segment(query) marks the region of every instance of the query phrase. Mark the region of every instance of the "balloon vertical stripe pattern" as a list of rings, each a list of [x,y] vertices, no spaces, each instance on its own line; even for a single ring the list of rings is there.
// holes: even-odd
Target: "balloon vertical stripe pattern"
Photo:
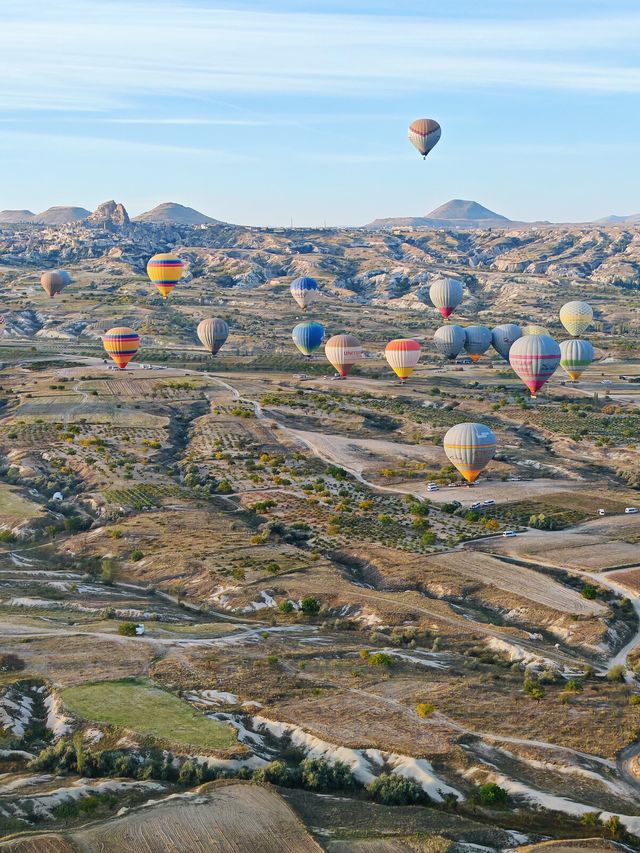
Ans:
[[[586,368],[592,363],[594,356],[594,351],[593,347],[589,341],[580,339],[572,339],[560,342],[560,352],[561,350],[560,364],[569,377],[573,381],[577,381]]]
[[[515,341],[522,337],[522,330],[517,324],[508,323],[496,327],[491,331],[492,341],[492,345],[498,354],[508,362],[511,347]]]
[[[425,158],[438,142],[441,136],[441,128],[438,122],[433,119],[423,118],[413,121],[410,125],[408,131],[408,139],[421,155]]]
[[[512,368],[530,391],[531,395],[535,397],[537,393],[554,373],[560,363],[561,353],[560,347],[554,339],[547,335],[537,334],[533,335],[526,335],[515,341],[510,350],[509,359]]]
[[[316,301],[319,294],[319,289],[316,280],[308,276],[304,276],[296,279],[291,283],[290,290],[292,296],[296,302],[303,311]]]
[[[385,349],[385,356],[388,363],[397,376],[403,381],[407,379],[413,371],[419,360],[421,352],[421,347],[419,343],[412,339],[396,339],[389,342]]]
[[[167,298],[183,274],[184,264],[178,257],[171,253],[160,253],[153,256],[149,261],[147,265],[147,274],[150,279],[164,298]]]
[[[308,357],[320,347],[324,338],[325,330],[321,324],[316,322],[308,321],[296,325],[292,331],[292,339],[299,351],[304,355]]]
[[[436,280],[430,287],[429,294],[432,303],[438,310],[446,320],[461,302],[463,298],[463,288],[461,282],[455,279],[449,278]]]
[[[449,460],[469,483],[473,483],[482,471],[495,455],[496,445],[496,440],[492,430],[482,424],[470,422],[459,424],[449,429],[443,440],[443,447]]]
[[[202,344],[212,355],[216,355],[228,338],[229,330],[228,324],[223,320],[219,318],[208,318],[201,321],[197,328],[197,336]]]
[[[343,334],[331,337],[325,344],[325,354],[327,359],[342,378],[346,377],[355,363],[362,358],[363,353],[361,343],[355,336]]]
[[[140,346],[140,336],[132,329],[128,327],[115,327],[107,331],[103,338],[103,347],[120,369],[124,369],[137,352]]]
[[[450,360],[454,360],[459,354],[463,348],[465,343],[465,330],[460,326],[453,324],[439,327],[434,334],[433,341],[436,348],[441,355]]]

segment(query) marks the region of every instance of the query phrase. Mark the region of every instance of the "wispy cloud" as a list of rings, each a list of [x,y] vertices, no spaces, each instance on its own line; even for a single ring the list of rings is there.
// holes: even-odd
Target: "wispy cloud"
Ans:
[[[215,9],[199,2],[125,2],[118,0],[63,0],[59,2],[3,0],[0,16],[0,105],[3,109],[116,111],[130,106],[134,97],[185,95],[297,94],[372,97],[385,93],[471,87],[495,87],[631,93],[640,92],[640,74],[636,53],[640,35],[640,13],[593,16],[553,17],[531,20],[470,20],[380,15],[260,11],[255,9]]]

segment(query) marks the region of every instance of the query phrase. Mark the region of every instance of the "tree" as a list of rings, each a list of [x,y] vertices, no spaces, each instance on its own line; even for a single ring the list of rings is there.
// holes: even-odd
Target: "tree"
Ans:
[[[508,795],[507,791],[499,786],[495,783],[487,783],[479,786],[479,793],[480,801],[483,805],[490,806],[499,806],[506,805],[508,801]]]
[[[308,596],[302,600],[301,605],[302,612],[308,615],[315,615],[319,612],[321,605],[320,601],[316,597],[312,596]]]
[[[279,603],[278,607],[281,612],[287,614],[293,612],[294,606],[293,602],[289,599],[285,599]]]
[[[366,786],[367,793],[375,802],[387,805],[406,805],[429,802],[429,797],[415,781],[401,776],[383,773]]]
[[[118,626],[118,633],[123,636],[136,636],[136,623],[129,621],[121,622]]]

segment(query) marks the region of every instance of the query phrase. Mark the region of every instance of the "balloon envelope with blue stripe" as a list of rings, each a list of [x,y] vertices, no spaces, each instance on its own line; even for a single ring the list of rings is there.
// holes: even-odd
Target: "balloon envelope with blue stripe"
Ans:
[[[317,298],[319,294],[319,289],[316,280],[308,276],[304,276],[295,279],[291,284],[290,288],[291,294],[301,309],[306,310]]]
[[[318,322],[308,321],[297,324],[292,331],[292,338],[296,346],[303,355],[310,356],[313,352],[319,348],[323,341],[325,332],[324,327]]]

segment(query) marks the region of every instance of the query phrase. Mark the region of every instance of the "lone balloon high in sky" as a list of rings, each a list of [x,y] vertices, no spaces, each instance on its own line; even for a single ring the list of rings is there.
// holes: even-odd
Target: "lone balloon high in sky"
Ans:
[[[561,354],[560,347],[556,341],[548,335],[540,334],[526,335],[515,341],[510,350],[509,361],[514,371],[528,388],[534,398],[537,393],[553,374],[559,365]]]
[[[362,358],[363,353],[361,343],[355,336],[346,334],[340,334],[332,337],[325,343],[325,354],[328,360],[333,366],[344,380],[355,363]]]
[[[105,350],[117,365],[119,369],[124,369],[137,352],[140,346],[140,338],[137,332],[128,327],[114,327],[106,332],[103,338],[103,345]]]
[[[568,333],[574,337],[582,335],[589,327],[593,319],[593,311],[591,307],[588,303],[580,301],[571,301],[562,306],[559,313],[559,317],[562,324]]]
[[[290,289],[292,296],[299,306],[304,311],[315,302],[319,295],[319,289],[316,280],[308,276],[304,276],[295,279],[291,284]]]
[[[496,438],[490,428],[482,424],[471,422],[456,425],[449,429],[443,440],[443,447],[447,457],[469,484],[473,483],[495,454],[496,446]]]
[[[183,262],[178,257],[171,253],[160,253],[153,256],[149,261],[147,265],[147,273],[149,278],[154,284],[165,300],[182,277],[184,266]]]
[[[414,120],[410,125],[408,131],[408,138],[412,145],[417,149],[424,159],[437,143],[441,136],[441,128],[438,122],[433,119],[425,118]]]
[[[421,347],[419,343],[412,339],[396,339],[391,341],[386,345],[385,352],[385,358],[402,383],[411,375],[419,360],[421,352]]]
[[[319,348],[324,338],[325,330],[323,326],[319,323],[311,321],[308,321],[297,324],[292,331],[292,338],[294,343],[300,352],[307,357],[311,356],[313,352]]]
[[[208,318],[202,320],[197,327],[197,336],[202,344],[212,355],[216,355],[228,338],[229,330],[228,324],[223,319],[217,318]]]
[[[429,296],[433,304],[444,318],[447,319],[461,302],[463,298],[463,288],[461,282],[452,278],[444,278],[436,280],[432,283],[429,289]]]

